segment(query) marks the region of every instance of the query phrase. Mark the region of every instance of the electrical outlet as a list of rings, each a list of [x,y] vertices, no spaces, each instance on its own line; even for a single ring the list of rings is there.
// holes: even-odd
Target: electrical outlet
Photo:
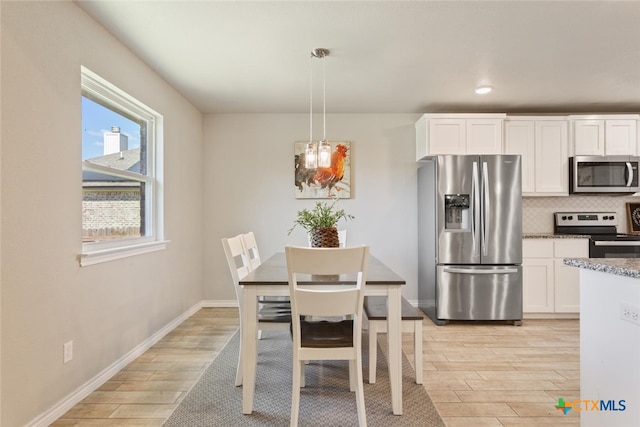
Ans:
[[[621,319],[635,324],[640,326],[640,307],[635,306],[628,304],[623,303],[620,307],[620,315]]]
[[[69,341],[63,344],[63,363],[65,364],[72,360],[73,358],[73,341]]]

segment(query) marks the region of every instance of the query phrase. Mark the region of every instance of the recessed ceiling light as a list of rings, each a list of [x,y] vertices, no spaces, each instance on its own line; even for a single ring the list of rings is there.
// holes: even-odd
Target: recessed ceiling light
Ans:
[[[491,86],[486,85],[484,86],[480,86],[475,89],[475,93],[478,94],[486,94],[490,93],[493,89],[493,87]]]

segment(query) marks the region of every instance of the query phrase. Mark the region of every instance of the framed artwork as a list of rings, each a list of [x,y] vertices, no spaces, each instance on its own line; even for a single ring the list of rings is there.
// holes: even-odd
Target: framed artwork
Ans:
[[[351,142],[343,142],[330,142],[331,148],[331,165],[327,168],[306,169],[305,164],[305,149],[308,142],[295,142],[294,152],[295,199],[316,199],[337,198],[344,199],[351,198]]]
[[[629,232],[629,234],[640,234],[640,203],[626,203]]]

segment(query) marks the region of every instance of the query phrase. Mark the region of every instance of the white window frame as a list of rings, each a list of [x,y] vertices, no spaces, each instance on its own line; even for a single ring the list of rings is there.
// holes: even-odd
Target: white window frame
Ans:
[[[85,67],[81,67],[81,93],[89,93],[94,97],[103,101],[107,104],[134,117],[139,118],[147,123],[147,138],[146,142],[147,158],[147,174],[143,175],[114,169],[94,164],[86,161],[82,161],[82,170],[108,174],[145,183],[145,235],[138,238],[119,239],[110,241],[90,242],[82,242],[82,250],[78,258],[81,266],[86,266],[165,249],[167,243],[164,239],[163,212],[163,196],[162,175],[163,116],[102,78]]]

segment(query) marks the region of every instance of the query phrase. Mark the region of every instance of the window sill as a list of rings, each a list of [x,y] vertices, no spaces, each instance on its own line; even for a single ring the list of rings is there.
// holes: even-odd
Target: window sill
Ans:
[[[168,241],[157,241],[159,242],[154,242],[122,247],[107,249],[93,251],[80,254],[78,258],[81,267],[107,262],[133,256],[157,251],[165,249]]]

